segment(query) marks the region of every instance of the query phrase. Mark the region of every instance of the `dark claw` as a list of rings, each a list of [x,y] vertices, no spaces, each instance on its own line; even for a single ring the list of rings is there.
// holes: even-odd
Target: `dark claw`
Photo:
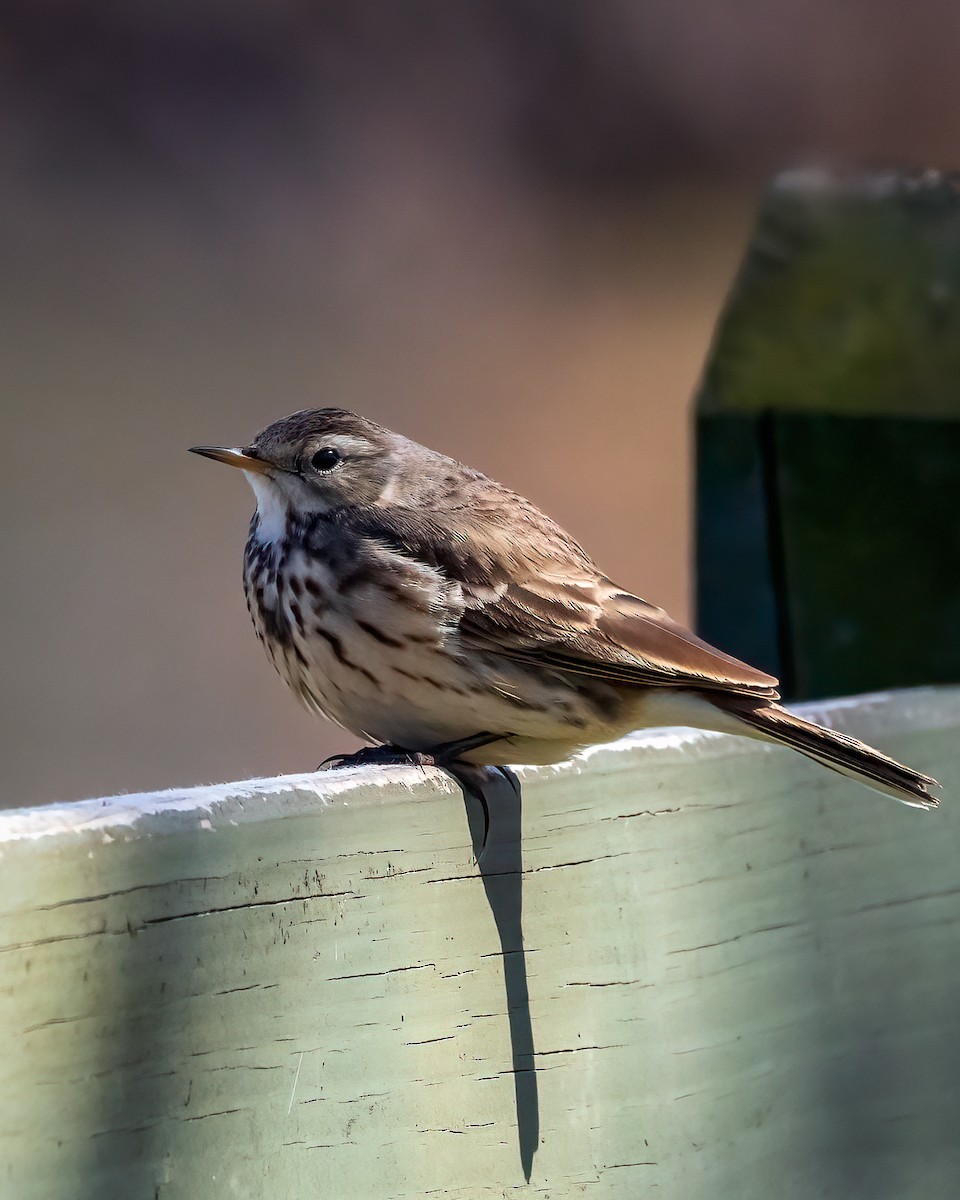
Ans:
[[[459,762],[447,763],[444,768],[466,794],[479,803],[483,817],[483,831],[478,843],[475,838],[474,851],[478,862],[486,848],[491,826],[490,808],[485,789],[491,781],[491,773],[495,768]]]
[[[374,765],[384,766],[411,764],[418,756],[391,744],[377,746],[365,747],[351,754],[337,754],[329,757],[319,764],[317,771],[359,766]]]
[[[521,797],[521,787],[519,779],[516,774],[510,767],[503,765],[496,766],[496,768],[507,782],[518,799]]]

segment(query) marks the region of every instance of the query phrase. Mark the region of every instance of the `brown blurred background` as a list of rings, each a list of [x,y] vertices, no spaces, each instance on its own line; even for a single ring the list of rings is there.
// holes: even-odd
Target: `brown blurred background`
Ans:
[[[8,0],[0,17],[0,231],[3,374],[3,804],[20,804],[312,768],[326,754],[356,743],[300,712],[256,645],[243,603],[239,565],[252,498],[240,477],[185,454],[191,443],[244,441],[269,421],[305,405],[349,406],[482,469],[529,495],[572,530],[623,584],[689,618],[690,490],[689,406],[716,317],[747,236],[758,187],[772,170],[803,160],[958,166],[960,8],[949,0],[782,0],[768,5],[535,0],[328,4],[286,0],[129,5]]]

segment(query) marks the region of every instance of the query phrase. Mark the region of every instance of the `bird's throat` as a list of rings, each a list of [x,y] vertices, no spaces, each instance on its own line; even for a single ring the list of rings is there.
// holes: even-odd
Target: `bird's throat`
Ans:
[[[244,474],[257,499],[257,540],[262,543],[280,543],[285,539],[290,512],[287,499],[282,490],[267,476],[244,471]]]

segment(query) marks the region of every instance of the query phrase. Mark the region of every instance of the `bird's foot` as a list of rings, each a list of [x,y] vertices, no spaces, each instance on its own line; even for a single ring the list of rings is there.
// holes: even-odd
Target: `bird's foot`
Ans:
[[[473,750],[500,740],[510,735],[479,733],[469,737],[439,744],[425,752],[408,750],[393,744],[366,747],[352,754],[334,755],[322,762],[317,770],[374,765],[384,766],[409,765],[422,768],[433,767],[445,770],[459,785],[464,792],[479,803],[482,813],[482,833],[475,843],[475,852],[479,860],[486,846],[490,828],[490,810],[486,792],[494,772],[500,775],[519,797],[519,783],[512,771],[503,766],[491,767],[463,762],[460,756]]]
[[[354,753],[333,755],[322,761],[317,768],[318,771],[363,766],[428,765],[419,761],[423,756],[392,744],[363,747]]]
[[[480,733],[465,738],[438,744],[427,751],[415,751],[393,744],[365,747],[354,753],[333,755],[322,762],[317,769],[320,770],[372,765],[386,766],[393,765],[411,765],[423,768],[431,766],[448,769],[459,761],[460,755],[499,740],[505,735],[485,733]]]

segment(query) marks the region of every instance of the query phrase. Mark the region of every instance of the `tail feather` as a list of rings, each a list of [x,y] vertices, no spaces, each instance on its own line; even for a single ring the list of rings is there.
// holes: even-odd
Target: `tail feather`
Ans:
[[[838,772],[855,779],[910,806],[925,809],[936,808],[940,801],[928,789],[941,787],[936,780],[901,764],[851,736],[817,725],[793,714],[776,704],[752,704],[748,701],[724,697],[722,709],[750,726],[755,736],[788,746]]]

